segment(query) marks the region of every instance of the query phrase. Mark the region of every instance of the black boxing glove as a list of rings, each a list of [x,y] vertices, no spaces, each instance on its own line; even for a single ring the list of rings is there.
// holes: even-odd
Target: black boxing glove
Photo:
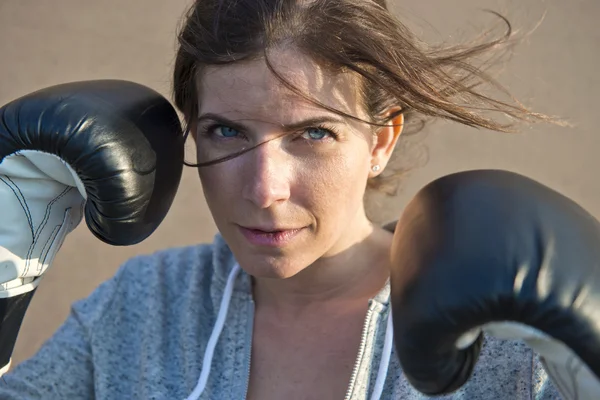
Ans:
[[[8,369],[21,323],[30,300],[44,273],[51,264],[66,235],[78,225],[83,215],[91,232],[102,241],[112,245],[132,245],[144,240],[159,226],[170,208],[180,181],[183,165],[183,136],[177,114],[169,102],[157,92],[139,84],[116,80],[101,80],[63,84],[43,89],[13,101],[0,109],[0,375]]]
[[[483,170],[452,174],[430,183],[410,202],[397,225],[392,252],[391,297],[396,348],[406,377],[416,389],[427,395],[447,394],[460,388],[470,377],[479,355],[482,332],[504,339],[522,339],[541,356],[546,371],[565,398],[598,399],[600,393],[600,223],[570,199],[532,180],[514,173],[491,170]]]

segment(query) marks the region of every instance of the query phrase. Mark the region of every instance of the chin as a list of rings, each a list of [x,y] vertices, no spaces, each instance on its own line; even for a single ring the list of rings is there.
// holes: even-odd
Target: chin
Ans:
[[[246,253],[239,256],[235,255],[237,260],[243,270],[250,275],[256,278],[283,279],[291,278],[303,270],[311,264],[302,258],[285,255],[276,256],[270,255],[250,254]]]

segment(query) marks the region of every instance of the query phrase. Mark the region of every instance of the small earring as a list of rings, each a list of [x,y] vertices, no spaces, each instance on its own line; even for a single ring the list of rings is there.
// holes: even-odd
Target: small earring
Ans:
[[[374,172],[378,172],[380,169],[381,168],[379,164],[374,165],[372,167],[372,171]]]

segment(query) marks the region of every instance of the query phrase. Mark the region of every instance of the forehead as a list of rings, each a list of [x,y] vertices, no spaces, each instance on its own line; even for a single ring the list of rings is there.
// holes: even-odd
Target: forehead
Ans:
[[[219,66],[208,66],[198,80],[199,106],[199,113],[243,113],[258,117],[288,121],[306,113],[323,112],[322,108],[312,103],[288,88],[271,72],[264,59]],[[348,73],[334,73],[320,65],[299,51],[281,50],[272,53],[269,57],[269,61],[278,74],[302,93],[325,105],[358,117],[365,118],[356,77]]]

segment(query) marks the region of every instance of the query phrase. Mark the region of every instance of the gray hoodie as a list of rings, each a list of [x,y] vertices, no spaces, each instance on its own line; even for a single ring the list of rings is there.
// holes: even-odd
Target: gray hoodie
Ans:
[[[134,258],[125,263],[113,278],[103,283],[88,297],[73,304],[70,316],[61,327],[43,346],[35,356],[17,366],[0,380],[0,400],[63,399],[188,399],[198,382],[204,364],[206,385],[199,399],[244,399],[247,388],[251,355],[254,305],[252,298],[250,277],[241,270],[232,282],[230,297],[225,289],[230,272],[238,267],[232,253],[219,234],[212,244],[176,248]],[[465,386],[453,394],[439,399],[560,399],[536,356],[522,342],[502,341],[487,338],[479,361],[472,377]],[[363,336],[352,379],[348,387],[347,400],[370,399],[378,376],[383,384],[382,400],[407,400],[428,398],[414,390],[404,377],[392,346],[388,354],[384,353],[389,306],[389,284],[371,300],[364,326]],[[223,299],[230,299],[228,311],[222,312],[223,326],[214,347],[208,344],[217,322]],[[207,349],[214,350],[212,360],[206,361]]]

